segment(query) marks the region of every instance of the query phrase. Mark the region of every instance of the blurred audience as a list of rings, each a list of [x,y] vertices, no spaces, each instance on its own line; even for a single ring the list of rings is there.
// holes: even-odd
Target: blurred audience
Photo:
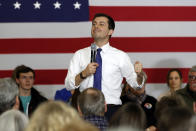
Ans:
[[[10,78],[1,78],[0,81],[0,115],[4,112],[10,109],[15,108],[13,109],[18,109],[19,107],[19,98],[18,100],[19,91],[17,86],[15,82]]]
[[[36,108],[37,108],[39,104],[47,100],[44,96],[41,95],[33,86],[35,78],[35,71],[31,68],[24,65],[20,65],[15,68],[12,75],[13,79],[15,80],[18,85],[19,89],[19,94],[20,106],[19,110],[25,113],[26,115],[31,116],[31,115]]]
[[[81,115],[87,121],[88,121],[96,126],[101,130],[106,130],[108,124],[107,120],[104,115],[107,110],[107,108],[105,100],[103,93],[99,90],[95,88],[90,88],[86,89],[79,95],[78,100],[78,110]]]
[[[109,123],[109,127],[112,128],[117,128],[122,126],[126,126],[138,129],[138,130],[143,131],[146,127],[146,118],[145,113],[139,104],[133,103],[130,102],[125,104],[114,114]]]
[[[97,127],[87,122],[83,121],[74,121],[70,123],[65,125],[64,126],[61,131],[100,131]]]
[[[122,103],[124,104],[128,102],[135,102],[141,105],[141,106],[145,112],[147,121],[147,127],[149,127],[153,125],[155,125],[156,121],[155,117],[154,116],[155,109],[157,100],[153,96],[147,95],[145,89],[147,78],[147,77],[146,73],[142,71],[144,78],[145,78],[145,82],[142,88],[138,90],[134,90],[131,86],[126,83],[125,82],[121,97]]]
[[[181,89],[181,88],[183,81],[183,77],[181,71],[178,69],[170,69],[168,72],[166,80],[167,80],[167,85],[169,88],[169,90],[168,91],[161,94],[158,98],[159,101],[161,98],[161,97],[170,95],[172,94],[177,90]]]
[[[188,82],[186,86],[184,86],[186,87],[177,91],[176,90],[176,94],[180,95],[184,100],[188,108],[193,112],[194,112],[194,103],[196,100],[196,65],[194,66],[190,69],[190,70],[188,74]]]
[[[157,120],[158,120],[161,115],[163,110],[168,107],[176,107],[181,106],[185,107],[186,105],[182,97],[175,94],[173,94],[169,96],[165,96],[160,99],[160,101],[158,101],[156,105],[155,116]]]
[[[41,104],[35,111],[31,117],[26,131],[61,131],[66,125],[76,123],[73,125],[77,126],[78,121],[82,121],[77,111],[73,108],[65,103],[61,101],[49,101]]]
[[[19,111],[14,109],[10,109],[12,110],[9,110],[3,113],[0,117],[0,130],[3,131],[25,131],[25,129],[28,123],[28,117],[26,115]]]
[[[157,129],[157,131],[188,131],[190,127],[190,121],[193,115],[193,114],[188,108],[180,106],[176,106],[178,107],[168,107],[163,110],[161,115],[160,116],[158,120]]]

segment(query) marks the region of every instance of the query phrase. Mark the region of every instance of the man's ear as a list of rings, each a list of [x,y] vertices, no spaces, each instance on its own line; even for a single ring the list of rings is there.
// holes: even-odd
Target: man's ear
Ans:
[[[14,107],[13,105],[13,109],[17,109],[18,110],[20,106],[20,103],[19,98],[20,97],[16,96],[16,101]]]
[[[193,110],[196,114],[196,101],[194,101],[193,104]]]
[[[105,112],[107,112],[107,106],[106,102],[104,102],[105,108]]]
[[[15,79],[17,84],[19,84],[19,79],[17,78]]]
[[[109,32],[108,36],[109,35],[112,35],[114,31],[115,30],[110,29]]]

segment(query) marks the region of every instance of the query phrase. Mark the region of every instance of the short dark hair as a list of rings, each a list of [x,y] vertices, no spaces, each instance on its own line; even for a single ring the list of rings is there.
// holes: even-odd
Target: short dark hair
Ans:
[[[146,115],[144,111],[141,106],[137,103],[133,102],[128,102],[118,109],[112,117],[109,123],[109,126],[113,128],[116,128],[122,126],[130,126],[134,128],[136,128],[142,130],[145,128],[146,128]]]
[[[183,77],[181,71],[179,69],[173,68],[175,69],[170,69],[168,72],[167,76],[166,80],[167,78],[167,84],[169,88],[169,78],[171,73],[173,72],[177,72],[180,78],[181,81]]]
[[[190,122],[191,118],[192,118],[193,114],[187,107],[178,106],[176,107],[168,107],[164,109],[162,113],[164,114],[160,116],[159,117],[157,125],[157,130],[160,131],[187,131],[189,129],[190,125],[189,126]]]
[[[109,27],[107,28],[114,30],[115,28],[115,23],[112,17],[106,14],[102,13],[98,13],[96,14],[95,14],[92,21],[96,18],[99,17],[106,17],[108,20]]]
[[[24,65],[19,65],[21,66],[17,66],[14,70],[12,76],[12,77],[15,81],[16,78],[19,79],[21,73],[25,73],[32,72],[33,74],[33,78],[35,78],[35,71],[31,68]]]
[[[164,96],[160,99],[161,100],[156,103],[155,116],[157,119],[162,115],[162,112],[165,108],[170,107],[185,106],[186,106],[186,104],[183,98],[179,95],[175,94],[172,94],[168,96]]]

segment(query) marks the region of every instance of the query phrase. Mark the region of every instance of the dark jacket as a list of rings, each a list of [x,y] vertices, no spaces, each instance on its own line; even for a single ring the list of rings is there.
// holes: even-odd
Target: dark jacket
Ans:
[[[176,94],[181,96],[184,100],[188,108],[193,112],[193,102],[196,101],[196,93],[192,92],[189,88],[189,87],[188,83],[185,87],[185,88],[177,90],[176,93]]]
[[[147,95],[145,94],[143,101],[140,103],[135,99],[136,100],[131,99],[125,95],[121,97],[122,103],[125,104],[128,102],[135,102],[140,104],[144,111],[146,115],[146,119],[147,123],[146,124],[148,128],[149,126],[154,125],[155,127],[156,123],[156,120],[154,114],[157,101],[156,98],[152,97],[153,96]]]
[[[40,94],[35,88],[31,88],[31,99],[30,103],[28,107],[28,114],[29,118],[31,115],[35,110],[38,106],[40,104],[45,101],[47,101],[47,99],[41,95]],[[22,112],[24,112],[24,109],[23,108],[21,99],[19,99],[20,101],[20,105],[19,110]]]

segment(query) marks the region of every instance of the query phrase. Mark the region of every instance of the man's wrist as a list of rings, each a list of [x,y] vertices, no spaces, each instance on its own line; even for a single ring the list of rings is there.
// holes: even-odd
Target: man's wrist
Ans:
[[[80,73],[80,78],[83,79],[84,79],[87,77],[83,76],[83,72],[82,74],[83,71]]]

